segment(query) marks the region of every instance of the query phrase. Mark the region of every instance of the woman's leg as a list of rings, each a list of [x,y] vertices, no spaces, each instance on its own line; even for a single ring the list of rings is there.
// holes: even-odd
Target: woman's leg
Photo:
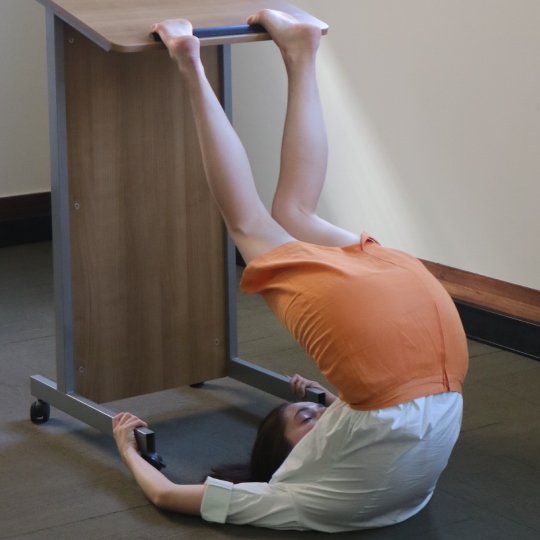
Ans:
[[[319,218],[316,214],[316,209],[325,179],[327,166],[327,138],[316,78],[316,55],[322,33],[317,26],[300,23],[289,15],[269,10],[261,10],[248,20],[249,23],[259,23],[265,27],[280,49],[284,60],[289,82],[287,111],[282,144],[281,165],[279,180],[272,208],[272,216],[292,235],[298,239],[319,245],[338,246],[349,245],[359,241],[359,236],[339,228]]]
[[[207,79],[200,59],[198,39],[192,35],[192,25],[186,20],[168,20],[154,26],[152,30],[157,31],[168,48],[171,56],[177,63],[188,87],[206,175],[210,189],[219,207],[231,237],[247,262],[287,242],[295,240],[269,214],[260,200],[255,187],[250,166],[244,149]]]

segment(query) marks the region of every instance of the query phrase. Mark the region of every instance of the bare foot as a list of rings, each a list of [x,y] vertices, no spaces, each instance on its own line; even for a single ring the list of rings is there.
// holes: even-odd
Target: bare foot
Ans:
[[[163,42],[169,50],[171,58],[178,64],[180,70],[184,72],[194,67],[200,67],[200,46],[199,39],[193,36],[193,29],[191,23],[184,19],[169,19],[152,26],[152,32],[158,32]]]
[[[314,54],[317,50],[319,45],[322,33],[322,29],[314,24],[302,23],[290,15],[282,12],[266,9],[257,12],[247,20],[247,24],[262,24],[280,49],[285,60],[295,60],[298,55],[304,55],[308,53]]]

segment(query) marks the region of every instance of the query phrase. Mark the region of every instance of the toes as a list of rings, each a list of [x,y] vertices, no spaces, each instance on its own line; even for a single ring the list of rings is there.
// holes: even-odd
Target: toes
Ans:
[[[271,10],[259,10],[254,14],[247,19],[247,23],[249,24],[253,24],[262,23],[262,21],[265,17],[265,12],[269,11]]]
[[[192,26],[190,22],[184,19],[170,19],[161,22],[152,26],[152,31],[158,32],[162,35],[165,35],[169,37],[178,37],[192,34]]]

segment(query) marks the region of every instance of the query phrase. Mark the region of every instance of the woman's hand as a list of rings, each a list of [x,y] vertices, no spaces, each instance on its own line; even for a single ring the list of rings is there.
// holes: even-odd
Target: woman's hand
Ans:
[[[138,450],[134,432],[134,430],[139,427],[147,427],[146,423],[137,417],[129,413],[120,413],[112,419],[113,429],[113,434],[120,453],[123,458],[130,449]]]
[[[177,485],[170,481],[160,472],[142,458],[138,451],[134,431],[138,427],[147,427],[146,423],[130,413],[121,413],[112,418],[113,434],[122,457],[136,481],[151,502],[162,509],[189,514],[200,515],[202,501],[206,487],[205,485]]]
[[[305,396],[307,388],[315,388],[321,390],[326,391],[318,382],[306,379],[298,374],[295,374],[291,379],[289,383],[292,392],[298,396],[299,398],[303,398]]]
[[[289,384],[292,392],[300,398],[304,398],[306,393],[306,388],[314,388],[325,392],[325,401],[327,406],[331,405],[336,399],[337,399],[335,395],[330,392],[320,384],[316,381],[309,380],[303,377],[296,373],[290,380]]]

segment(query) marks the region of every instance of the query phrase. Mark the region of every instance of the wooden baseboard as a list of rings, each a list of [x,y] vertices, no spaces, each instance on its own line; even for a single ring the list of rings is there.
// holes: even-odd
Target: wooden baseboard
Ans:
[[[4,247],[28,243],[44,241],[50,241],[52,237],[51,198],[50,192],[0,198],[0,247]]]
[[[540,291],[513,284],[465,271],[427,261],[422,261],[431,273],[439,280],[454,299],[468,304],[480,307],[521,320],[539,324],[540,320]]]
[[[469,338],[540,360],[540,291],[512,284],[428,261],[422,261],[428,269],[443,285],[455,301],[467,334]]]

